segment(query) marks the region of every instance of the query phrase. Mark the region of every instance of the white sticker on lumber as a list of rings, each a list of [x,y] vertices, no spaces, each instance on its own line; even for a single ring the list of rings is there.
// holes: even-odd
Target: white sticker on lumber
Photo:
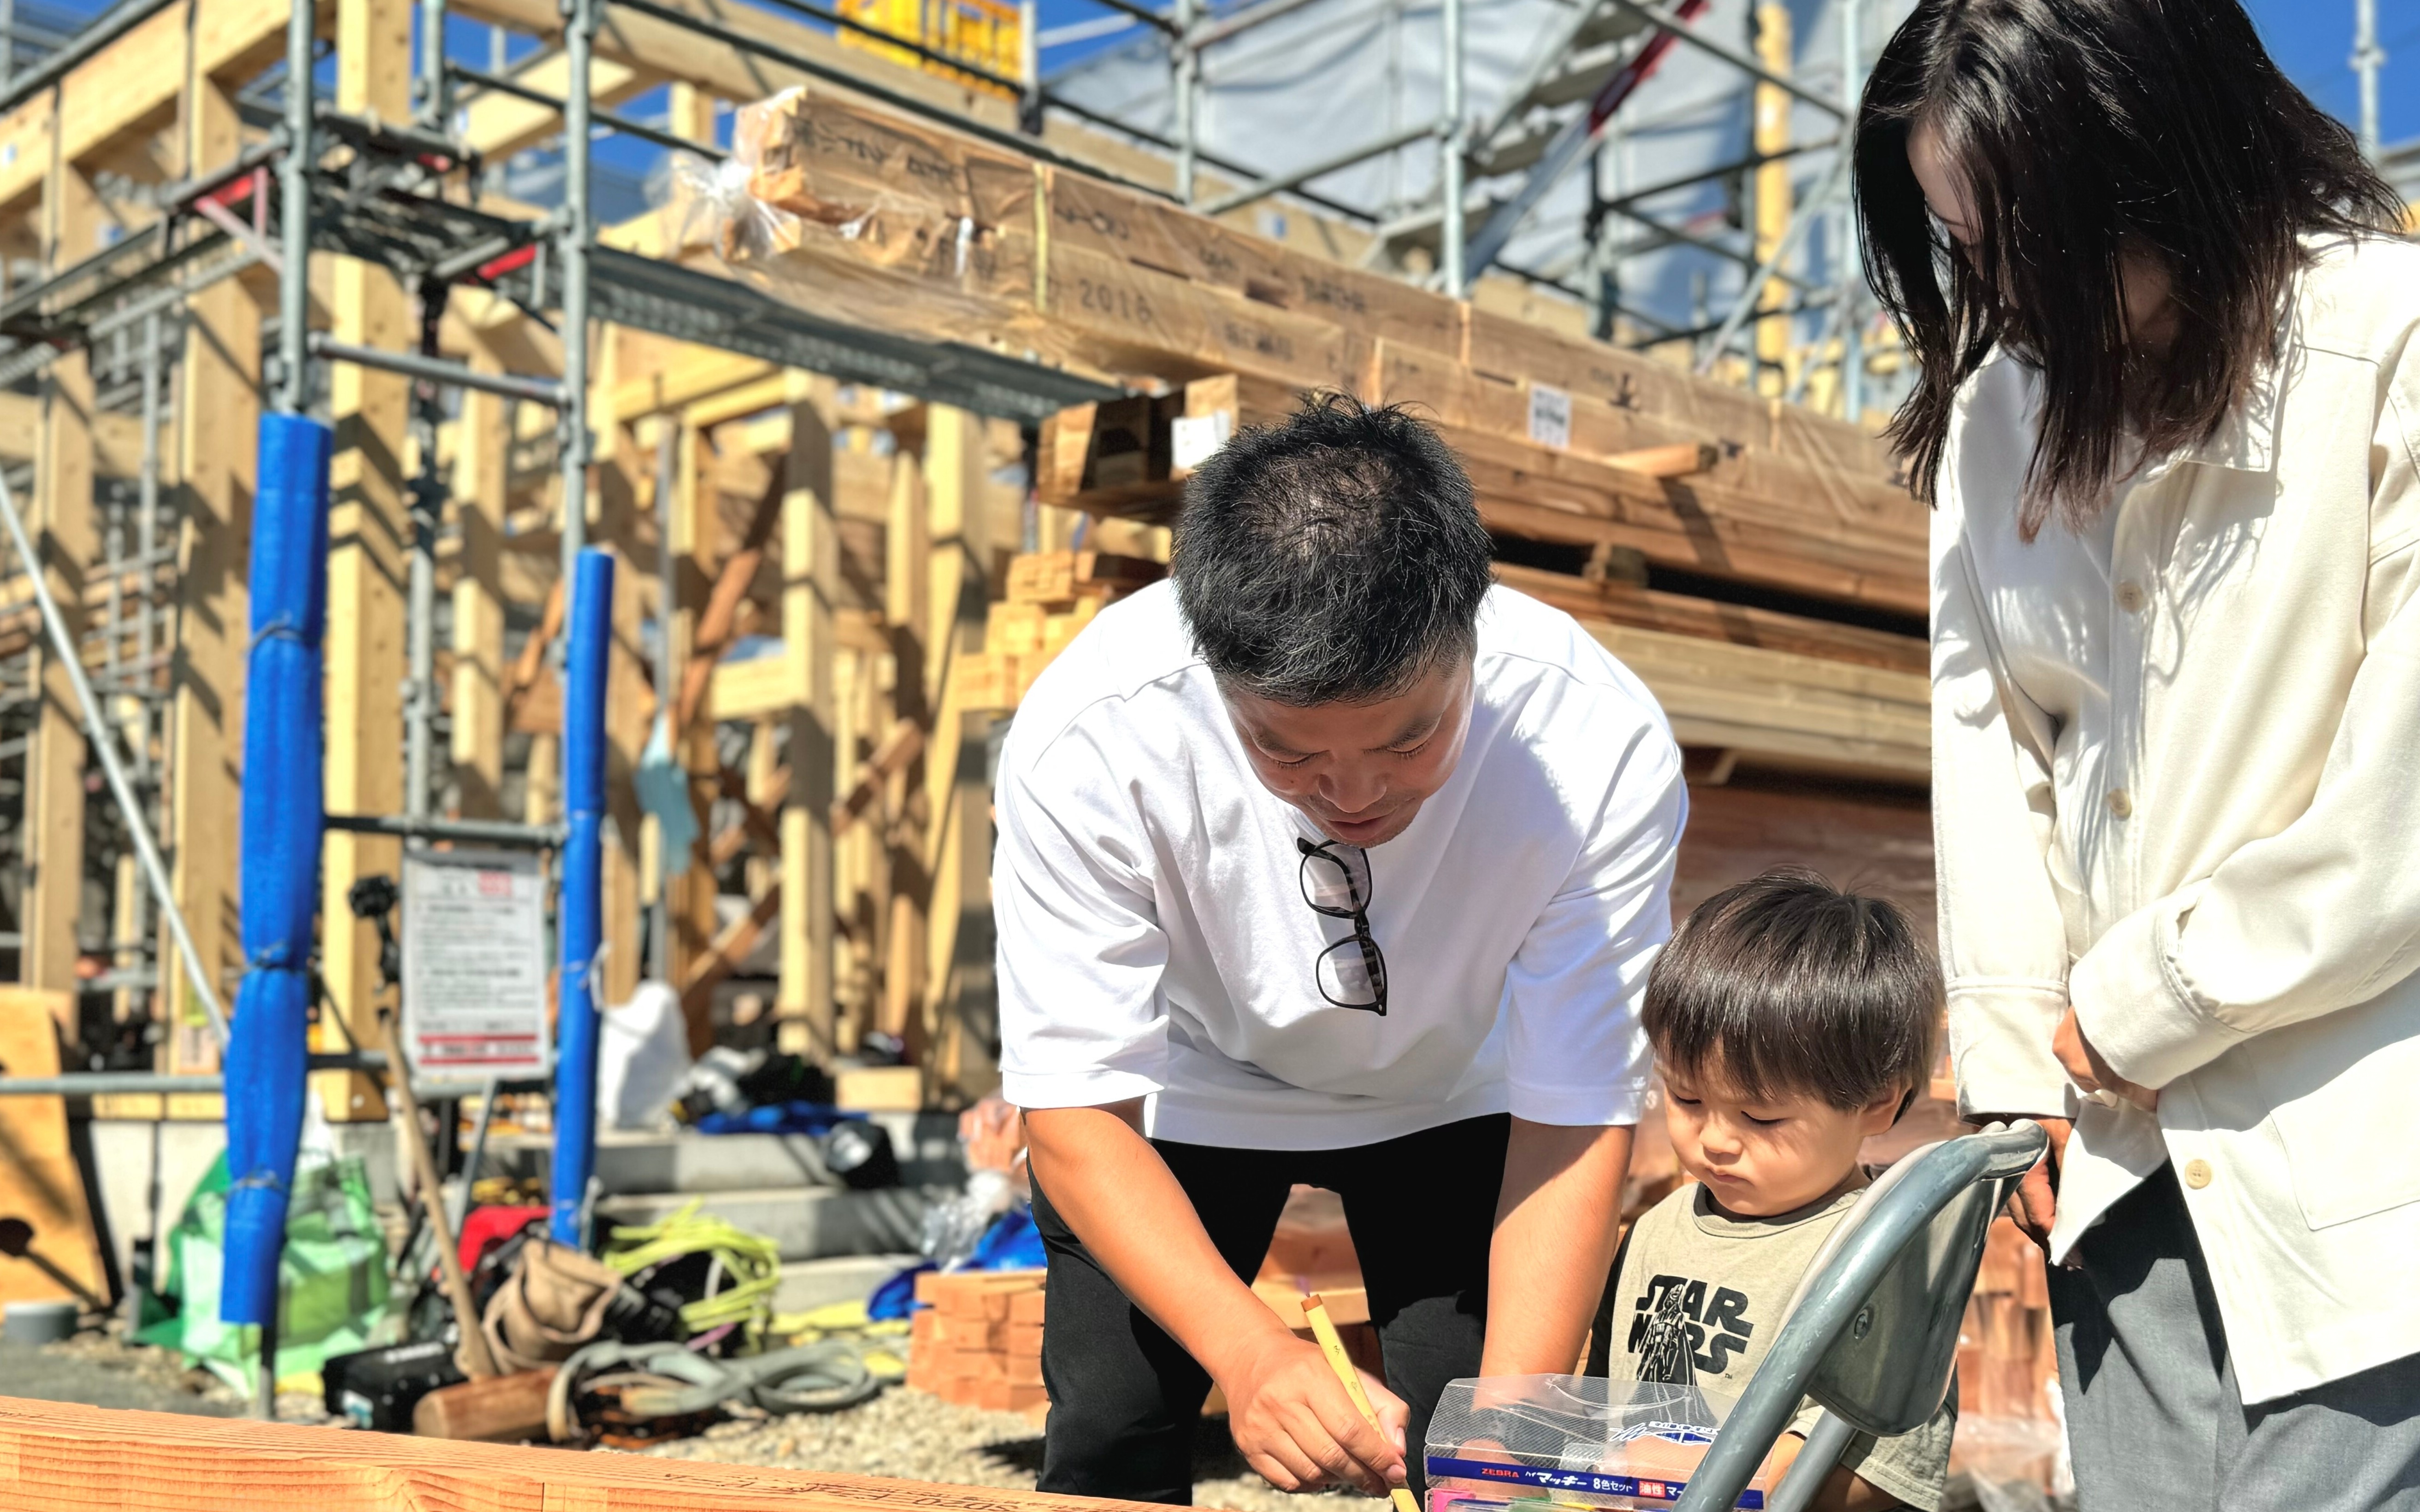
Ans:
[[[1528,437],[1533,442],[1567,451],[1571,447],[1573,412],[1571,394],[1563,389],[1533,382],[1528,389]]]
[[[1177,417],[1172,420],[1171,456],[1172,476],[1187,473],[1201,466],[1232,438],[1234,414],[1227,409],[1207,414]]]

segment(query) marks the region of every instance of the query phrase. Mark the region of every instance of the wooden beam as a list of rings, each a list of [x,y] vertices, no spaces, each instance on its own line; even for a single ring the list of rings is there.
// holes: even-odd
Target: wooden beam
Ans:
[[[101,411],[92,417],[95,468],[101,475],[129,480],[139,475],[142,446],[140,418],[116,411]],[[42,403],[39,395],[0,392],[0,460],[18,462],[33,461],[38,455]]]
[[[765,857],[779,857],[782,848],[780,810],[788,792],[789,769],[782,766],[766,774],[759,781],[725,767],[716,780],[721,795],[738,803],[741,814],[739,822],[712,837],[708,843],[712,866],[719,869],[740,856],[752,843]],[[752,741],[752,766],[757,756]]]
[[[1659,479],[1681,477],[1711,471],[1716,464],[1719,453],[1714,445],[1704,442],[1682,442],[1614,454],[1605,458],[1608,465]]]
[[[176,1507],[181,1512],[255,1512],[263,1506],[310,1506],[328,1512],[426,1512],[442,1507],[493,1512],[1148,1512],[1142,1504],[652,1458],[425,1439],[409,1436],[0,1398],[0,1499],[15,1512],[87,1512],[96,1506]]]
[[[830,811],[830,824],[836,837],[845,832],[877,802],[892,779],[901,774],[923,748],[925,737],[922,726],[912,718],[897,718],[866,761],[845,795],[834,799]]]
[[[789,779],[782,814],[783,913],[780,986],[776,1008],[782,1050],[827,1058],[835,1051],[833,946],[834,891],[830,809],[834,788],[833,606],[838,585],[838,534],[832,490],[831,436],[814,391],[802,388],[791,407],[792,445],[784,465],[783,635],[792,703],[789,718]],[[814,389],[829,393],[830,382],[817,379]]]
[[[83,895],[85,738],[65,665],[42,643],[34,654],[42,698],[29,750],[22,832],[28,873],[23,897],[21,978],[27,985],[71,994],[77,986],[78,927]],[[42,427],[36,471],[33,531],[40,566],[74,636],[84,632],[84,578],[100,546],[95,523],[91,416],[96,412],[95,385],[87,351],[64,353],[41,378]],[[43,189],[43,238],[47,266],[60,270],[97,250],[106,213],[88,178],[69,161],[54,161]],[[78,1035],[71,995],[63,1028],[70,1043]]]
[[[714,988],[733,974],[740,961],[753,949],[764,930],[788,912],[783,887],[778,883],[752,902],[751,911],[719,931],[705,952],[684,968],[681,995],[685,1018],[694,1022],[706,1018]]]
[[[213,985],[228,1002],[242,966],[237,892],[244,680],[249,645],[247,557],[259,417],[262,309],[246,281],[228,278],[190,299],[174,438],[179,479],[177,654],[171,664],[173,704],[165,837],[172,858],[172,885]],[[170,1037],[164,1063],[171,1072],[205,1072],[219,1065],[219,1051],[183,971],[163,971],[163,996]],[[190,99],[193,162],[224,163],[240,147],[240,126],[234,96],[214,82],[202,80]],[[163,944],[159,960],[174,961],[173,950]]]
[[[0,214],[14,208],[38,189],[54,152],[73,164],[101,152],[130,131],[149,128],[173,109],[193,74],[214,78],[247,75],[279,51],[289,8],[288,0],[190,0],[161,10],[123,34],[61,80],[0,120]]]
[[[1733,749],[1764,764],[1898,782],[1930,779],[1929,678],[1921,672],[1894,671],[1616,625],[1590,623],[1588,630],[1647,685],[1664,707],[1680,744]]]
[[[493,93],[475,98],[465,112],[464,140],[489,161],[497,162],[561,133],[560,110],[514,96]],[[647,92],[662,81],[657,77],[612,58],[595,60],[590,72],[593,102],[599,107],[609,107]],[[557,54],[515,75],[518,84],[558,100],[565,98],[570,77],[567,59]]]
[[[728,392],[780,376],[780,369],[765,360],[705,348],[680,347],[671,363],[616,383],[612,393],[616,412],[630,418],[688,409]],[[706,419],[692,418],[694,423],[707,426],[732,415]]]
[[[1635,628],[1655,630],[1920,674],[1929,669],[1929,648],[1924,639],[1646,589],[1621,580],[1592,581],[1574,575],[1498,563],[1495,570],[1498,580],[1585,620],[1600,620]]]
[[[408,385],[400,377],[349,363],[330,366],[331,408],[334,422],[325,660],[327,683],[325,800],[330,812],[380,815],[400,813],[403,798],[401,685],[405,670],[404,544],[410,532],[405,485]],[[356,1044],[378,1044],[379,941],[373,926],[352,917],[347,895],[355,879],[373,873],[396,874],[401,848],[393,838],[331,830],[323,850],[321,914],[323,976],[328,995]],[[336,8],[336,101],[339,111],[396,120],[409,118],[411,8],[407,0],[339,0]],[[390,272],[364,261],[332,257],[334,333],[338,340],[390,351],[417,345],[410,301]],[[388,1115],[378,1080],[357,1072],[327,1072],[318,1078],[321,1103],[332,1120],[384,1121]],[[323,1049],[341,1048],[347,1034],[322,1024]]]
[[[706,698],[720,657],[734,635],[738,610],[760,566],[774,528],[782,519],[782,506],[786,491],[783,475],[777,470],[756,504],[738,547],[722,564],[704,611],[698,619],[675,707],[675,730],[685,733],[692,725]]]

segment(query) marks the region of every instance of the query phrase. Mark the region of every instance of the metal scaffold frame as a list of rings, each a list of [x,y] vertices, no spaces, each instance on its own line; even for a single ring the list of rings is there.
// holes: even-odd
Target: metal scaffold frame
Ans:
[[[267,369],[275,409],[300,418],[328,401],[332,365],[410,379],[410,440],[420,464],[409,481],[404,595],[404,777],[399,812],[330,812],[325,828],[342,834],[555,848],[594,844],[603,769],[596,743],[560,748],[572,824],[453,819],[433,813],[438,539],[448,500],[437,437],[447,390],[487,393],[555,412],[562,582],[611,584],[583,555],[587,502],[594,491],[587,332],[598,319],[1030,424],[1072,405],[1117,396],[1114,388],[979,347],[912,340],[812,316],[730,280],[598,244],[586,193],[592,129],[678,141],[595,107],[589,85],[597,0],[574,0],[565,29],[566,87],[559,102],[489,71],[449,68],[437,48],[423,59],[417,116],[408,124],[341,111],[309,86],[323,59],[308,6],[287,11],[283,87],[243,100],[253,123],[275,127],[227,164],[147,191],[151,218],[82,259],[48,258],[49,275],[0,289],[0,380],[41,379],[64,359],[101,365],[139,410],[141,463],[129,506],[106,495],[102,611],[93,633],[77,634],[39,570],[27,574],[52,659],[63,665],[155,911],[180,949],[186,991],[204,1007],[218,1046],[229,1039],[218,984],[197,953],[159,843],[153,749],[165,750],[160,616],[176,582],[160,572],[180,554],[160,545],[163,359],[190,300],[255,268],[276,275],[275,363]],[[461,82],[560,108],[566,130],[566,193],[562,211],[535,224],[483,213],[451,196],[448,182],[476,184],[480,162],[450,133],[453,85]],[[454,287],[476,287],[527,312],[560,311],[561,378],[480,370],[439,356],[438,328]],[[313,327],[312,254],[336,253],[389,270],[419,300],[420,342],[404,351]],[[0,1081],[0,1095],[174,1096],[218,1089],[217,1072],[107,1070]],[[574,1028],[572,997],[593,998],[594,900],[565,918],[584,932],[576,972],[567,955],[562,1055],[593,1057],[593,1032]],[[130,959],[99,984],[127,992],[154,985],[144,893],[135,891],[113,946]],[[59,559],[37,541],[0,477],[0,505],[23,564]],[[602,586],[584,587],[588,680],[601,678]],[[311,1056],[309,1069],[356,1076],[385,1064],[377,1051]],[[584,1191],[558,1196],[558,1230],[576,1236],[586,1225]],[[274,1330],[264,1331],[260,1410],[269,1412]],[[442,1],[419,8],[427,37],[442,37]],[[64,68],[8,91],[20,100],[66,76]],[[427,1094],[458,1096],[472,1089],[411,1077]],[[97,641],[100,680],[84,673]],[[596,870],[566,851],[563,868]],[[593,720],[602,684],[584,694]],[[475,1089],[492,1108],[496,1083]]]

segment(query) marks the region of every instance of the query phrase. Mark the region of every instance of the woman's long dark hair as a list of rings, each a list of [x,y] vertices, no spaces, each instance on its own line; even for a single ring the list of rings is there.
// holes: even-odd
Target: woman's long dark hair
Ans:
[[[2054,514],[2076,527],[2097,517],[2136,441],[2152,456],[2207,440],[2240,401],[2275,348],[2307,234],[2363,235],[2399,224],[2404,208],[2345,130],[2280,73],[2237,0],[1920,0],[1874,68],[1859,114],[1854,170],[1868,277],[1921,366],[1916,388],[1889,428],[1923,499],[1934,497],[1957,392],[1998,345],[2039,369],[2042,391],[2037,447],[2024,490],[2018,528],[2029,541]],[[1928,126],[1966,182],[1975,207],[1971,243],[1956,246],[1938,230],[1908,160],[1909,140]],[[2129,343],[2120,255],[2150,255],[2165,270],[2176,321],[2173,341],[2156,353]]]

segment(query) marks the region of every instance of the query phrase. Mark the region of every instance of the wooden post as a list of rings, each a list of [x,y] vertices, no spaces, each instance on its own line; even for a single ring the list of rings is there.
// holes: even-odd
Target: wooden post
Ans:
[[[856,1051],[871,1020],[876,960],[875,888],[876,825],[861,822],[851,825],[835,842],[835,912],[848,933],[845,944],[834,943],[844,964],[835,967],[835,1048],[845,1054]],[[859,648],[836,651],[833,671],[835,792],[847,794],[858,780],[867,736],[885,728],[875,710],[875,658]]]
[[[604,444],[591,474],[599,495],[599,522],[591,544],[610,548],[617,558],[607,677],[607,827],[603,859],[603,961],[599,980],[600,1007],[629,1001],[639,980],[644,924],[641,898],[642,825],[633,776],[646,741],[652,710],[649,687],[651,673],[641,644],[641,627],[653,579],[650,554],[642,550],[643,517],[653,515],[643,501],[652,494],[653,453],[639,449],[613,409],[616,344],[608,326],[599,332],[598,379],[592,387],[591,428]]]
[[[647,590],[626,535],[613,542],[618,559],[613,597],[613,635],[607,677],[607,814],[611,821],[604,858],[604,939],[607,949],[601,972],[601,1007],[628,1002],[640,979],[644,918],[641,903],[641,811],[637,803],[634,773],[645,744],[651,716],[647,672],[639,636]]]
[[[710,590],[713,567],[708,558],[721,547],[721,532],[712,514],[711,491],[700,492],[702,434],[683,410],[663,412],[659,424],[672,428],[676,451],[671,538],[662,545],[675,559],[675,602],[662,607],[661,623],[670,643],[671,686],[659,690],[662,700],[675,701],[691,656],[697,623]],[[707,819],[712,808],[698,786],[701,775],[710,779],[719,764],[710,724],[684,730],[676,724],[670,733],[675,755],[690,777],[691,802],[697,812],[697,837],[687,870],[664,882],[666,918],[664,980],[685,982],[690,965],[709,949],[719,928],[717,903],[719,886],[711,861]],[[712,98],[693,84],[676,81],[668,87],[666,130],[686,139],[712,144],[716,126]],[[686,1023],[689,1048],[693,1057],[712,1045],[714,1036],[710,998],[701,1003]]]
[[[229,1002],[242,968],[237,887],[245,666],[248,648],[248,549],[260,409],[261,303],[252,284],[240,277],[213,284],[189,299],[173,440],[179,482],[178,565],[164,840],[171,857],[172,887],[213,984]],[[221,1061],[199,1003],[164,938],[157,957],[163,964],[160,1000],[169,1032],[164,1064],[171,1072],[208,1072]],[[190,92],[188,162],[200,171],[231,161],[240,148],[240,124],[233,93],[215,80],[196,78]]]
[[[74,694],[46,640],[37,637],[33,656],[42,697],[27,761],[23,837],[28,874],[23,907],[22,979],[28,985],[67,995],[50,999],[65,1015],[62,1027],[70,1044],[77,1040],[75,992],[84,866],[86,744]],[[83,588],[95,553],[93,432],[95,391],[88,354],[80,349],[62,354],[44,373],[32,530],[42,570],[72,634],[81,639],[86,623]],[[52,270],[62,270],[99,250],[105,212],[90,182],[75,164],[54,157],[42,193],[43,260]]]
[[[889,822],[885,872],[888,893],[881,996],[876,1026],[908,1044],[912,1063],[922,1058],[929,881],[925,859],[924,757],[920,751],[890,783],[883,808]],[[892,642],[893,671],[886,725],[900,718],[916,719],[931,734],[924,651],[931,630],[931,535],[922,461],[904,447],[895,454],[886,538],[886,616]]]
[[[408,383],[397,376],[336,363],[329,373],[334,427],[325,656],[327,687],[325,801],[330,813],[393,815],[402,808],[401,709],[405,627],[403,546],[409,533],[405,482]],[[397,872],[400,851],[395,839],[331,830],[323,853],[321,916],[323,974],[326,989],[346,1030],[321,1024],[319,1049],[379,1043],[379,941],[373,926],[353,917],[347,900],[351,884],[364,874]],[[409,119],[411,7],[404,0],[337,0],[336,107],[347,114]],[[334,335],[343,341],[392,351],[415,347],[410,301],[391,273],[369,263],[339,257],[333,264]],[[328,1072],[315,1078],[323,1108],[332,1121],[382,1121],[389,1116],[378,1081],[357,1072]]]
[[[832,437],[817,399],[799,393],[790,407],[791,429],[783,518],[783,635],[792,697],[788,759],[790,778],[781,821],[783,889],[778,1035],[783,1051],[828,1057],[833,1051],[833,867],[830,808],[834,793],[832,660],[838,548],[832,488]]]
[[[456,510],[463,545],[453,591],[450,758],[461,816],[501,817],[504,743],[503,681],[505,615],[502,574],[504,524],[507,507],[514,400],[474,390],[465,390],[457,434]],[[483,343],[473,349],[469,362],[475,370],[491,373],[504,370],[491,347]]]
[[[670,619],[675,680],[670,696],[675,697],[694,653],[697,624],[710,593],[710,557],[723,547],[722,534],[711,505],[712,489],[701,487],[703,437],[682,419],[674,517],[674,548],[680,562],[676,604]],[[690,773],[698,833],[688,870],[670,881],[671,981],[685,981],[690,966],[709,949],[719,927],[717,913],[718,882],[710,859],[710,838],[706,831],[710,807],[701,791],[700,778],[710,779],[719,765],[711,724],[698,720],[689,731],[675,728],[674,744],[685,769]],[[686,1025],[690,1053],[697,1055],[713,1043],[711,1014],[702,1009]]]
[[[744,791],[747,801],[763,808],[775,798],[777,780],[784,780],[778,760],[776,723],[768,718],[752,725],[744,775]],[[759,853],[750,855],[743,863],[747,892],[753,898],[778,881],[778,859]]]
[[[986,603],[988,462],[984,421],[966,411],[935,405],[928,411],[925,466],[927,510],[932,541],[930,620],[925,690],[934,715],[924,770],[924,797],[931,816],[924,856],[930,884],[923,1016],[929,1041],[927,1096],[979,1077],[966,1035],[966,970],[972,945],[988,956],[988,932],[965,928],[970,915],[988,915],[988,804],[982,779],[983,751],[968,745],[969,725],[989,721],[963,714],[959,695],[962,660],[981,653]]]

